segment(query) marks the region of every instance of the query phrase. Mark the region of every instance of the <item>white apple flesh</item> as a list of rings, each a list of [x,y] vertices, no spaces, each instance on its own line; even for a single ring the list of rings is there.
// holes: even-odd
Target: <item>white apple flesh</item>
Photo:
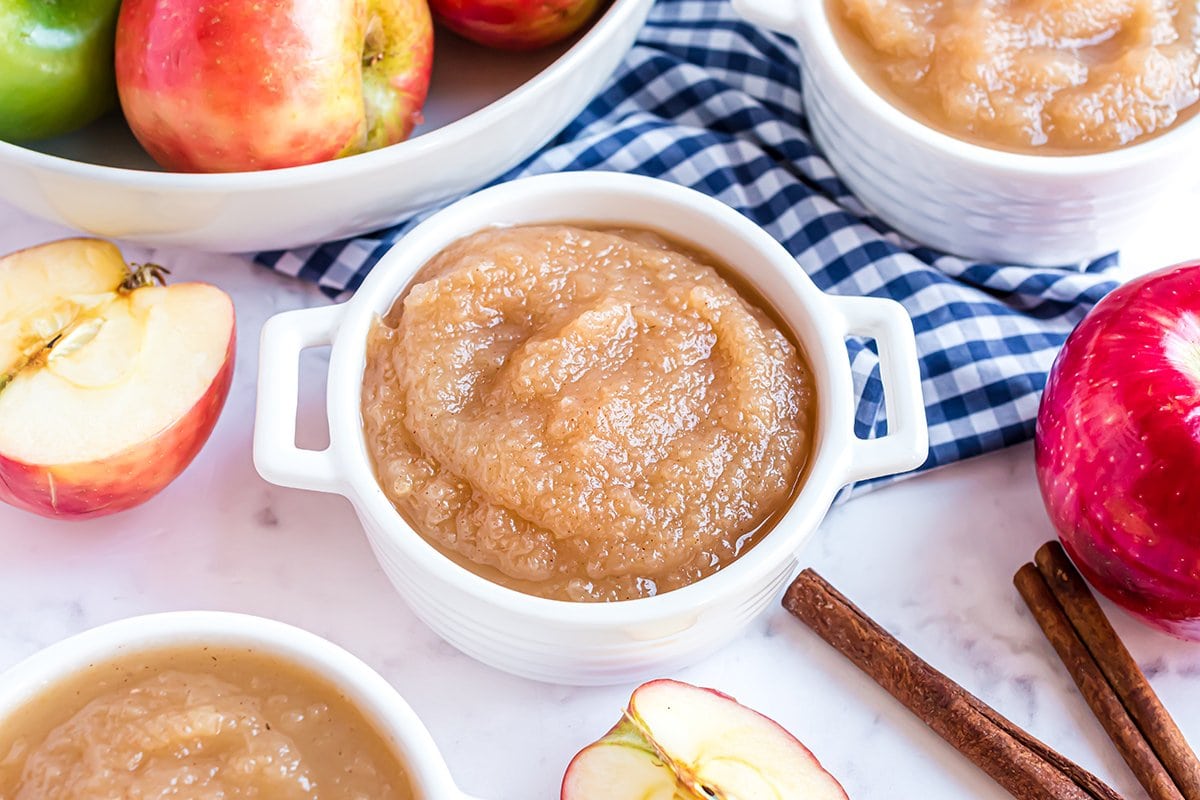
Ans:
[[[658,680],[640,686],[633,694],[623,720],[602,739],[581,751],[568,768],[562,787],[561,800],[846,800],[846,793],[805,746],[778,724],[721,693],[670,680]]]
[[[106,302],[128,277],[128,270],[114,245],[99,240],[83,239],[68,239],[16,252],[4,257],[0,282],[0,387],[7,383],[20,368],[87,310]]]
[[[1152,272],[1127,282],[1101,300],[1071,333],[1050,372],[1038,414],[1035,448],[1038,481],[1050,518],[1071,558],[1095,588],[1136,616],[1177,636],[1200,640],[1200,399],[1200,261]]]
[[[601,740],[590,745],[576,755],[565,774],[561,794],[562,800],[671,800],[694,800],[695,794],[684,794],[676,775],[629,720],[624,719]]]
[[[0,259],[0,358],[0,415],[0,500],[51,517],[84,518],[127,509],[150,498],[181,473],[208,438],[226,398],[231,380],[235,343],[233,306],[229,296],[215,287],[194,282],[159,288],[134,278],[115,246],[95,240],[79,239],[53,243]]]

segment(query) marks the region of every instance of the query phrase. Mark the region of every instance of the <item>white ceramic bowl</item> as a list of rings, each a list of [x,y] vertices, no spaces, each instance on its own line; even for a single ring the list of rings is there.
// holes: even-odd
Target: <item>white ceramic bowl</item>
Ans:
[[[815,139],[843,181],[871,211],[909,237],[942,250],[972,258],[1047,266],[1073,264],[1114,251],[1131,239],[1152,215],[1200,184],[1200,118],[1195,118],[1156,138],[1134,146],[1094,155],[1048,156],[1017,154],[974,145],[929,128],[888,103],[865,83],[840,50],[828,18],[826,0],[733,0],[734,8],[748,20],[796,38],[800,46],[804,103]]]
[[[727,642],[774,598],[796,566],[796,552],[821,521],[837,490],[848,482],[913,469],[927,457],[927,432],[911,321],[900,304],[884,299],[827,296],[818,290],[781,245],[742,215],[711,197],[664,181],[615,173],[583,172],[539,176],[494,187],[459,201],[420,225],[384,256],[352,299],[345,304],[283,313],[268,321],[262,333],[254,455],[259,473],[279,485],[343,494],[353,502],[381,565],[417,615],[451,644],[494,667],[535,679],[570,684],[605,684],[645,678],[694,660]],[[447,560],[408,526],[378,486],[365,446],[360,411],[367,334],[375,317],[386,313],[420,267],[452,241],[491,225],[560,222],[566,220],[609,226],[647,226],[695,246],[738,271],[776,305],[801,342],[814,371],[819,402],[814,454],[805,486],[781,521],[755,548],[727,568],[695,584],[656,597],[604,604],[574,603],[529,596],[492,583]],[[889,436],[859,441],[852,432],[856,405],[844,336],[874,336],[880,347]],[[327,389],[330,446],[318,453],[294,445],[299,353],[305,347],[332,344]]]
[[[543,145],[581,110],[607,80],[631,46],[653,0],[616,0],[577,42],[542,70],[547,54],[494,53],[438,32],[427,121],[412,139],[380,150],[327,162],[279,170],[223,174],[187,174],[156,171],[119,119],[98,124],[60,141],[40,143],[35,150],[0,141],[0,198],[40,217],[95,235],[154,245],[175,245],[215,252],[244,252],[286,248],[356,235],[383,227],[421,208],[476,188],[500,175]],[[490,103],[496,88],[517,87]]]
[[[67,680],[94,664],[163,648],[195,646],[223,646],[253,649],[305,667],[336,685],[392,745],[406,768],[418,800],[472,800],[456,788],[444,761],[426,728],[394,688],[363,662],[328,640],[283,623],[253,616],[223,612],[192,611],[163,613],[126,619],[91,629],[43,649],[0,675],[0,721],[58,682]]]

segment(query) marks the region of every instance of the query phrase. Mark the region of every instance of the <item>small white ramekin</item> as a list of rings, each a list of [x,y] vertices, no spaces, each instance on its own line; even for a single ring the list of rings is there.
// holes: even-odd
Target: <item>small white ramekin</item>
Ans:
[[[1074,156],[1046,156],[1011,153],[968,143],[923,125],[882,98],[857,73],[839,47],[829,19],[826,0],[733,0],[734,8],[749,21],[796,38],[800,46],[803,100],[813,135],[841,179],[869,210],[917,242],[969,258],[1045,266],[1076,264],[1121,248],[1158,212],[1200,184],[1200,118],[1194,118],[1160,136],[1136,145],[1098,154]]]
[[[107,662],[167,648],[202,647],[230,647],[251,649],[302,666],[331,682],[357,707],[391,745],[405,767],[416,796],[422,800],[472,800],[457,788],[442,757],[426,728],[396,690],[381,676],[356,657],[327,640],[284,623],[248,615],[223,612],[189,611],[154,614],[126,619],[96,627],[45,648],[0,674],[0,721],[59,683],[67,681],[93,664]]]
[[[822,519],[838,489],[849,482],[916,468],[927,455],[927,431],[911,320],[900,305],[887,299],[828,296],[818,290],[780,243],[748,219],[712,197],[661,180],[614,173],[586,172],[539,176],[493,187],[453,204],[412,231],[383,257],[351,300],[345,304],[283,313],[269,320],[262,332],[254,454],[258,471],[274,484],[341,494],[352,500],[382,567],[417,615],[451,644],[494,667],[534,679],[569,684],[607,684],[645,678],[696,659],[731,639],[776,596],[796,565],[796,553]],[[386,313],[416,273],[434,255],[455,240],[491,225],[566,222],[650,228],[695,246],[736,270],[774,303],[803,346],[815,374],[819,406],[814,451],[805,486],[778,524],[753,550],[723,570],[694,584],[656,597],[606,604],[575,603],[528,596],[485,580],[444,557],[409,527],[378,486],[364,441],[360,409],[367,334],[375,317]],[[856,403],[844,340],[849,335],[873,336],[879,344],[889,435],[861,441],[852,433]],[[297,449],[295,441],[299,353],[303,348],[332,344],[327,387],[330,446],[322,452]]]

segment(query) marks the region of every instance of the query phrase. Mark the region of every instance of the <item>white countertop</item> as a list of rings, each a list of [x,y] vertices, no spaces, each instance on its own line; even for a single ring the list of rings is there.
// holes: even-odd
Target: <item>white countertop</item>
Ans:
[[[0,669],[52,642],[104,622],[142,613],[181,609],[225,609],[277,618],[326,636],[363,658],[396,686],[427,724],[463,790],[489,800],[556,798],[563,770],[575,750],[603,734],[617,719],[632,686],[591,689],[551,687],[507,676],[456,652],[414,619],[376,564],[349,504],[341,498],[275,488],[258,477],[250,460],[258,329],[276,311],[326,302],[316,290],[233,257],[128,248],[127,258],[161,262],[179,277],[210,279],[234,295],[239,319],[239,355],[232,393],[211,441],[185,474],[149,504],[114,517],[81,523],[53,522],[0,506]],[[1036,735],[1104,778],[1130,799],[1145,797],[1098,726],[1011,586],[1011,575],[1052,533],[1035,486],[1031,445],[1022,445],[884,489],[834,509],[801,557],[924,658]],[[993,799],[1009,797],[777,605],[732,645],[673,677],[721,689],[776,719],[805,742],[854,798]],[[1190,739],[1200,747],[1200,646],[1172,640],[1113,610],[1114,623]],[[1179,208],[1177,220],[1165,218],[1124,254],[1133,269],[1200,256],[1193,203]],[[303,362],[300,444],[318,447],[323,435],[322,353],[309,352]],[[0,206],[0,252],[70,234]]]

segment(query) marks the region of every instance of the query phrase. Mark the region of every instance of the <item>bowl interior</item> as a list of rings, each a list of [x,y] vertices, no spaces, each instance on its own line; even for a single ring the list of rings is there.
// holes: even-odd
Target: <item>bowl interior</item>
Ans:
[[[301,666],[335,686],[365,716],[390,743],[404,765],[419,798],[459,798],[444,762],[428,732],[405,701],[385,679],[353,655],[315,634],[275,621],[239,613],[189,611],[163,613],[125,619],[94,628],[45,648],[3,673],[0,682],[0,721],[60,682],[67,681],[93,666],[163,649],[212,646],[252,649]]]
[[[1180,164],[1200,164],[1200,148],[1195,147],[1200,135],[1200,113],[1152,137],[1132,144],[1103,151],[1078,154],[1043,154],[1009,151],[974,142],[931,127],[888,100],[863,76],[842,47],[829,15],[831,11],[829,0],[815,0],[801,5],[803,20],[800,30],[788,31],[801,42],[804,59],[819,58],[829,70],[821,70],[805,63],[806,77],[818,72],[836,77],[843,93],[849,94],[855,107],[872,115],[874,135],[883,136],[882,146],[888,146],[887,137],[899,135],[922,144],[941,156],[1026,179],[1047,177],[1099,175],[1137,167],[1144,163],[1162,158],[1181,159]]]
[[[575,44],[592,26],[588,26],[572,37],[543,49],[530,52],[508,52],[479,46],[438,26],[435,32],[436,42],[429,96],[422,112],[423,119],[408,141],[451,124],[501,99],[546,69]],[[118,109],[83,129],[58,137],[22,145],[28,149],[76,161],[119,168],[164,172],[138,144]],[[605,11],[606,4],[596,14],[597,21]]]

